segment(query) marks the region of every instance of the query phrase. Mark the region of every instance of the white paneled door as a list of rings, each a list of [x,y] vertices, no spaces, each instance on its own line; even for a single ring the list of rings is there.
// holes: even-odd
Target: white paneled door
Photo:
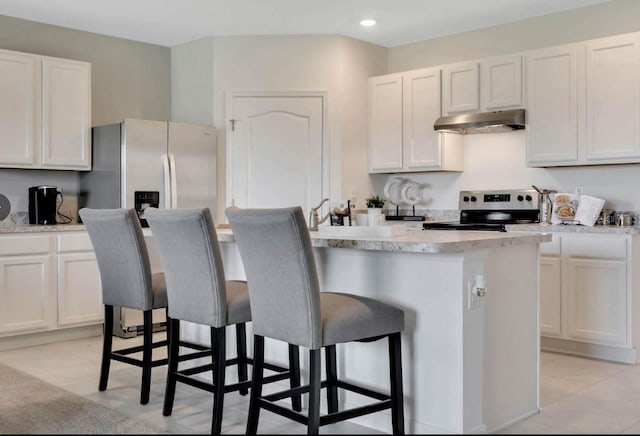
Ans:
[[[325,167],[324,162],[324,96],[320,94],[304,95],[243,95],[233,94],[229,103],[230,112],[227,139],[227,191],[226,204],[241,207],[263,208],[276,207],[301,206],[306,215],[312,207],[316,206],[324,196]]]

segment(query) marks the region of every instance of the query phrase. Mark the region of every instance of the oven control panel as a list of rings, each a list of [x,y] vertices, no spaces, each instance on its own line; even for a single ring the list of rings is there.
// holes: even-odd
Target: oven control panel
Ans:
[[[528,188],[523,190],[498,190],[476,191],[461,191],[459,198],[459,210],[538,210],[538,193],[534,190]]]

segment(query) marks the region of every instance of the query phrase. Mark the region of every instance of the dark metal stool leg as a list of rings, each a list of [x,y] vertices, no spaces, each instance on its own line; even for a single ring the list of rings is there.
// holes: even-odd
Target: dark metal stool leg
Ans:
[[[308,421],[307,434],[312,435],[316,435],[319,433],[320,413],[320,401],[321,379],[321,349],[312,349],[309,351],[310,361],[310,365],[309,376],[310,380],[309,387],[309,400]]]
[[[327,392],[327,398],[328,412],[333,413],[338,412],[338,389],[336,384],[337,378],[336,349],[336,345],[326,346],[325,349]]]
[[[170,352],[170,346],[169,341],[171,333],[170,331],[171,325],[171,321],[170,317],[168,313],[168,307],[165,308],[166,329],[167,351],[167,356],[169,356]]]
[[[143,329],[144,327],[143,336],[143,349],[142,378],[140,404],[148,404],[149,398],[151,379],[153,340],[152,310],[147,310],[143,312]]]
[[[262,336],[254,335],[254,344],[252,380],[250,395],[250,401],[246,432],[247,435],[255,435],[257,432],[260,408],[258,399],[261,397],[262,391],[263,374],[264,368],[264,337]]]
[[[245,323],[236,324],[236,343],[238,363],[237,365],[238,375],[238,382],[248,381],[247,355],[246,344],[246,327]],[[239,391],[240,395],[247,395],[249,390],[246,388],[241,388]]]
[[[179,351],[180,325],[180,321],[176,319],[170,319],[167,324],[168,330],[169,351],[168,362],[167,377],[163,409],[163,416],[167,416],[171,415],[175,396],[176,384],[176,372],[178,371],[179,355]]]
[[[390,378],[392,409],[392,422],[393,434],[404,435],[404,420],[403,397],[402,367],[401,350],[401,333],[395,333],[388,336],[389,344]]]
[[[99,391],[106,391],[109,374],[112,348],[113,334],[113,314],[114,308],[110,305],[105,305],[104,308],[105,317],[104,322],[104,329],[103,346],[99,386]]]
[[[222,425],[224,397],[226,360],[226,340],[225,327],[217,328],[211,327],[212,358],[214,363],[213,368],[214,401],[213,406],[212,431],[212,435],[220,434]]]
[[[299,347],[295,345],[288,344],[289,358],[290,388],[300,387],[300,370]],[[295,395],[291,397],[292,407],[293,410],[298,412],[302,410],[302,406],[301,395]]]

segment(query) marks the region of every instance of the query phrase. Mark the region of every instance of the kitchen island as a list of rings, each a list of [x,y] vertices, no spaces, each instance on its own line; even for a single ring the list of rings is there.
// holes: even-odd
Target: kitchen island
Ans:
[[[466,433],[495,431],[538,411],[539,333],[538,253],[540,243],[551,241],[551,234],[522,232],[423,231],[414,229],[390,238],[323,237],[311,232],[322,289],[370,296],[403,308],[406,314],[406,327],[403,333],[403,360],[406,430],[410,433]],[[22,264],[26,254],[43,264],[41,277],[31,294],[25,294],[21,275],[13,286],[6,282],[3,292],[15,291],[15,295],[24,295],[24,310],[18,313],[22,330],[12,324],[3,331],[5,349],[53,341],[52,335],[69,338],[72,330],[93,328],[91,335],[100,334],[99,325],[102,315],[98,269],[83,225],[37,226],[1,226],[6,265]],[[388,362],[386,341],[338,346],[338,370],[341,376],[384,391],[388,390]],[[227,279],[244,279],[244,271],[230,228],[218,228],[224,259]],[[54,260],[61,272],[70,273],[64,265],[87,265],[82,267],[83,280],[60,280],[56,299],[49,271],[54,271]],[[88,288],[93,296],[82,315],[66,316],[65,295],[85,295]],[[361,424],[390,433],[390,416],[382,412],[354,420]],[[287,346],[276,341],[267,341],[266,359],[287,364]],[[185,323],[184,336],[208,344],[209,328]],[[154,272],[161,268],[150,229],[144,229]],[[478,274],[486,280],[486,297],[477,297],[472,293]],[[341,392],[340,400],[352,406],[363,404],[363,397]],[[42,296],[42,310],[34,310],[34,296]],[[229,343],[235,343],[234,329],[229,329]],[[307,368],[306,353],[302,353],[302,369]],[[67,285],[78,282],[81,286],[67,289]],[[229,371],[228,378],[233,381],[236,371]],[[248,324],[248,338],[251,345],[251,328]],[[35,276],[28,268],[24,276]],[[37,318],[44,313],[47,319]]]
[[[357,294],[376,298],[405,309],[406,327],[403,333],[403,361],[406,429],[408,433],[481,433],[495,431],[539,411],[538,244],[552,239],[548,234],[515,232],[429,231],[412,230],[398,236],[383,238],[320,237],[317,232],[311,232],[322,290]],[[384,391],[388,389],[388,362],[386,341],[371,343],[338,345],[338,370],[341,376]],[[219,228],[218,235],[223,251],[227,279],[243,279],[245,273],[230,229]],[[359,418],[355,422],[390,433],[390,416],[384,412]],[[287,346],[274,341],[266,346],[266,359],[286,364]],[[184,325],[183,332],[192,340],[208,341],[208,329],[193,325]],[[365,404],[366,400],[354,394],[341,392],[340,400],[354,406]],[[304,371],[307,363],[304,357],[301,362]]]

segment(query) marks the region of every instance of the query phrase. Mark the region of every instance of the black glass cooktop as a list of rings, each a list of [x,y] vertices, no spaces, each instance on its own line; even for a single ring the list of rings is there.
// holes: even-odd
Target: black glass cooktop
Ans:
[[[464,230],[487,231],[495,231],[506,232],[505,224],[497,223],[471,223],[449,222],[436,222],[432,223],[423,223],[423,229],[442,230]]]

